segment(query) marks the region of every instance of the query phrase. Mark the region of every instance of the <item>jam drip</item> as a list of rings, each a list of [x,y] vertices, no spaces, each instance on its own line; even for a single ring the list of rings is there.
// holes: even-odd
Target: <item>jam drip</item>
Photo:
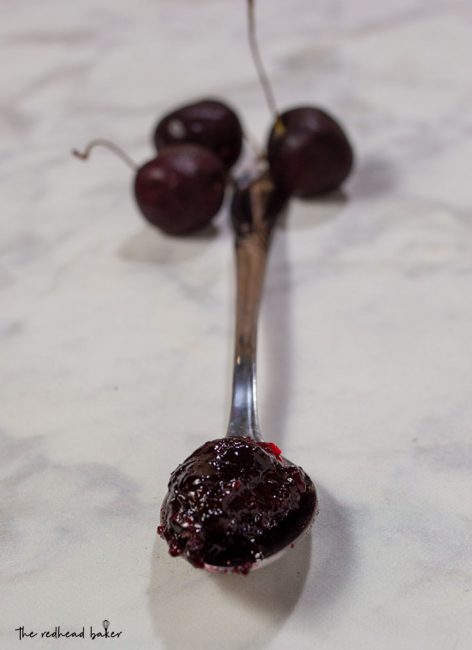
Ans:
[[[207,442],[190,455],[171,475],[167,494],[161,509],[161,523],[157,532],[168,542],[170,555],[183,555],[192,565],[201,568],[206,564],[229,568],[238,567],[239,572],[247,573],[251,564],[278,550],[297,537],[306,524],[316,498],[312,482],[302,469],[284,461],[279,448],[274,443],[257,443],[247,437],[230,437]]]

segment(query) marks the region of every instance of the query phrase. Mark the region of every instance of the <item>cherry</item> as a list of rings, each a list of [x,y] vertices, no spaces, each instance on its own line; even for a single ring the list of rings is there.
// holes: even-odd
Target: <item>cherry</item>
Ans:
[[[248,16],[248,34],[250,47],[256,69],[268,106],[274,117],[274,121],[268,138],[268,160],[275,183],[288,193],[305,198],[311,198],[339,187],[351,171],[354,157],[351,145],[342,127],[331,115],[319,108],[312,106],[297,107],[280,114],[277,109],[273,91],[260,55],[257,40],[254,4],[256,0],[247,0]]]
[[[202,146],[214,152],[223,162],[228,169],[234,165],[241,153],[243,135],[240,121],[237,115],[229,106],[222,102],[214,99],[204,99],[197,102],[182,106],[164,116],[157,124],[154,134],[154,141],[156,148],[160,151],[163,147],[173,144],[190,143]]]
[[[278,120],[271,129],[268,141],[268,160],[275,182],[288,192],[300,197],[309,198],[337,189],[349,175],[353,164],[353,149],[342,127],[331,115],[319,108],[311,106],[289,109],[278,116]]]
[[[159,155],[140,167],[135,178],[134,188],[137,203],[142,213],[147,220],[168,234],[178,235],[187,233],[202,227],[214,217],[221,207],[225,193],[226,173],[223,164],[211,151],[195,145],[173,145],[162,150]]]
[[[227,173],[221,161],[210,151],[195,145],[173,145],[162,150],[158,155],[139,167],[117,146],[106,140],[93,140],[83,152],[73,151],[74,156],[86,160],[95,146],[103,146],[112,150],[120,157],[135,171],[134,186],[134,196],[140,212],[149,223],[170,235],[184,235],[205,226],[218,212],[223,202],[227,177]]]

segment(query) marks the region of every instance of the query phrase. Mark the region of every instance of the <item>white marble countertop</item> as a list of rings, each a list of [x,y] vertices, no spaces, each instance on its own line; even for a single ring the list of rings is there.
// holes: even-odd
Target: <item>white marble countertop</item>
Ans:
[[[259,5],[261,43],[281,106],[310,102],[326,106],[345,123],[356,146],[358,164],[343,196],[312,203],[295,203],[274,244],[261,323],[260,394],[262,430],[305,468],[320,486],[321,512],[310,539],[281,562],[248,577],[207,575],[171,558],[154,531],[169,472],[201,442],[224,434],[229,400],[233,286],[232,240],[223,211],[211,236],[177,241],[148,228],[134,210],[128,171],[104,151],[82,167],[67,152],[93,136],[111,136],[143,162],[151,153],[149,135],[159,114],[181,102],[211,94],[230,99],[257,137],[262,138],[270,122],[246,47],[244,3],[227,0],[101,0],[22,2],[3,0],[1,26],[0,386],[2,594],[0,647],[165,649],[172,650],[288,650],[469,650],[472,646],[472,445],[472,325],[472,111],[472,6],[469,1],[439,0],[260,0]],[[17,638],[19,625],[27,631],[99,629],[104,618],[122,635],[114,640]]]

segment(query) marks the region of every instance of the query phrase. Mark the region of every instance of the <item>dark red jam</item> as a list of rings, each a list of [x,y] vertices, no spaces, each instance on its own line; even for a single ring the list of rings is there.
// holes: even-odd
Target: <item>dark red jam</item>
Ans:
[[[168,486],[168,492],[161,509],[161,523],[157,532],[168,542],[170,555],[182,555],[194,566],[201,568],[206,564],[246,573],[252,564],[284,547],[296,538],[312,517],[316,504],[316,495],[313,483],[301,468],[289,464],[282,458],[280,449],[274,443],[257,443],[247,437],[230,437],[207,442],[190,455],[171,475]]]

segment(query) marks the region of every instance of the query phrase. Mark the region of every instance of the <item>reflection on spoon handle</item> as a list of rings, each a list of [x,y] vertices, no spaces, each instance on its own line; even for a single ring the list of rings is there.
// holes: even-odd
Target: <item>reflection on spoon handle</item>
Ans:
[[[276,220],[282,206],[277,204],[274,216],[274,186],[266,174],[251,183],[248,187],[236,189],[232,207],[232,216],[235,239],[237,289],[236,296],[236,322],[232,401],[227,436],[248,436],[257,441],[262,440],[258,422],[256,384],[257,322],[271,237]]]

